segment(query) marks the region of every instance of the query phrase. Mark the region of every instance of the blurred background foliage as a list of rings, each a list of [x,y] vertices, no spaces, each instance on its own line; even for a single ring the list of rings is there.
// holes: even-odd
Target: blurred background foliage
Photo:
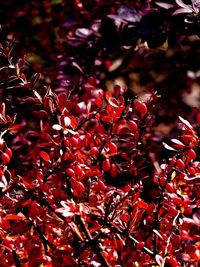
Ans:
[[[113,0],[47,0],[43,1],[33,0],[28,1],[22,0],[9,0],[0,2],[0,21],[2,28],[0,36],[1,40],[15,40],[15,53],[22,58],[25,53],[30,73],[41,72],[44,83],[50,85],[58,93],[64,90],[74,90],[81,93],[81,85],[89,76],[93,76],[99,80],[99,86],[112,90],[114,84],[119,84],[128,87],[128,96],[134,96],[138,94],[143,99],[147,99],[149,90],[157,90],[161,96],[159,103],[158,113],[156,117],[158,132],[164,134],[172,132],[179,114],[192,121],[199,107],[200,82],[200,62],[199,58],[200,50],[200,19],[198,1],[187,0],[183,1],[154,1],[147,0],[139,1],[123,0],[119,1]]]

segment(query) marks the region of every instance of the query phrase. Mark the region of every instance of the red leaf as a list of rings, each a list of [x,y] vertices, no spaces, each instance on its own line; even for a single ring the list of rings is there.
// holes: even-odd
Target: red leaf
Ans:
[[[40,152],[40,156],[44,161],[48,162],[50,159],[50,158],[47,152],[43,151]]]
[[[101,119],[103,122],[111,122],[112,118],[109,116],[102,116]]]
[[[158,253],[155,257],[155,259],[159,266],[163,266],[163,262],[164,260]]]
[[[137,207],[147,210],[148,208],[148,204],[144,201],[142,200],[137,203]]]
[[[179,264],[174,257],[167,257],[165,262],[165,266],[176,267],[181,266]]]
[[[9,148],[7,148],[5,152],[9,157],[10,159],[12,156],[12,150]]]
[[[59,131],[62,129],[62,126],[58,124],[54,124],[52,127],[54,130]]]
[[[99,107],[101,107],[103,103],[103,100],[99,98],[95,99],[95,104]]]
[[[21,215],[9,214],[5,216],[4,219],[9,220],[24,220],[25,218],[25,217]]]
[[[109,152],[115,154],[117,153],[117,147],[115,143],[111,142],[109,144],[108,142]]]
[[[113,89],[114,93],[115,96],[118,97],[120,93],[121,89],[122,88],[118,85],[115,85]]]
[[[104,159],[102,163],[102,168],[104,171],[108,171],[109,170],[111,166],[110,161],[109,159]]]
[[[70,126],[74,129],[76,129],[76,128],[78,125],[76,117],[75,117],[71,115],[69,117],[71,121],[71,122]]]
[[[30,189],[34,189],[35,187],[36,186],[28,182],[24,179],[22,177],[23,184],[26,188]]]
[[[118,108],[119,105],[117,99],[113,97],[111,97],[108,99],[108,103],[113,107]]]
[[[138,192],[137,191],[134,195],[133,203],[137,201],[140,196],[140,193]]]
[[[192,149],[191,149],[187,152],[188,160],[189,161],[190,161],[196,158],[196,152]]]
[[[114,178],[117,176],[118,172],[118,170],[116,164],[112,163],[110,167],[110,175]]]
[[[21,204],[22,206],[23,207],[24,207],[30,204],[32,201],[33,200],[29,199],[27,200]]]
[[[121,107],[118,107],[114,115],[115,121],[119,119],[124,109],[124,106],[119,106]]]
[[[178,151],[172,147],[168,145],[164,142],[162,143],[165,148],[169,150],[176,151]]]
[[[176,139],[171,139],[172,142],[175,143],[177,148],[185,148],[186,147],[185,144],[183,144],[180,140]]]
[[[108,101],[109,99],[112,95],[110,91],[106,91],[105,93],[105,97]]]
[[[48,113],[44,110],[35,111],[37,110],[33,111],[32,113],[34,116],[39,118],[43,120],[46,118],[48,118]]]
[[[126,212],[122,214],[121,217],[120,217],[123,222],[128,223],[128,222],[130,219],[130,215]]]
[[[74,267],[78,266],[76,262],[71,256],[66,255],[63,257],[63,261],[66,267]]]
[[[136,108],[140,113],[142,118],[146,115],[147,111],[147,108],[146,104],[139,100],[137,98],[134,102]]]
[[[135,121],[131,120],[127,122],[129,123],[128,124],[129,126],[131,131],[134,132],[137,130],[137,125]]]
[[[79,181],[74,180],[76,179],[71,178],[71,182],[73,190],[74,190],[78,192],[84,192],[85,191],[85,187],[83,183]]]
[[[176,167],[181,170],[182,170],[186,167],[185,166],[184,162],[180,159],[179,158],[176,162]]]
[[[2,218],[0,221],[0,226],[3,230],[7,230],[10,229],[11,226],[9,221],[6,219]]]
[[[186,120],[184,119],[180,116],[179,115],[179,120],[183,123],[186,128],[190,130],[193,130],[193,128],[191,124]]]
[[[10,162],[10,158],[6,153],[2,153],[1,158],[3,162],[3,163],[8,164]]]

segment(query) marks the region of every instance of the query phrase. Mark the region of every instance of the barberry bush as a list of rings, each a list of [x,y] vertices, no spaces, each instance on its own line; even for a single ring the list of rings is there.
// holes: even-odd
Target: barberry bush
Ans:
[[[51,1],[38,4],[36,0],[29,4],[21,3],[21,9],[15,7],[8,12],[19,12],[8,21],[5,16],[5,29],[3,28],[0,47],[0,230],[0,265],[6,267],[103,266],[126,266],[197,267],[200,260],[199,211],[199,192],[200,164],[199,160],[200,140],[200,117],[198,97],[199,84],[198,63],[190,60],[187,66],[183,65],[195,50],[197,57],[199,38],[199,1],[177,1],[173,4],[165,3],[148,3],[151,1],[136,1],[132,4],[128,1],[115,2],[97,1],[93,15],[89,17],[92,12],[91,1],[74,1],[70,6],[64,1]],[[37,23],[31,26],[29,12],[37,18],[38,24],[42,21],[57,32],[57,38],[47,50],[37,51],[39,56],[47,59],[30,64],[24,50],[29,48],[33,52],[36,39],[15,29],[14,24],[23,18],[34,33]],[[182,80],[175,81],[176,68],[172,69],[169,75],[165,72],[176,62],[184,67],[179,69],[183,76]],[[60,17],[56,17],[62,8],[66,11],[66,36],[63,35],[64,12]],[[135,77],[140,80],[131,86],[132,69],[139,71]],[[43,39],[40,48],[51,44],[51,39]],[[37,28],[36,34],[43,34],[45,27]],[[124,78],[128,85],[120,82],[119,71]],[[175,86],[169,89],[171,76]],[[158,60],[163,59],[160,72]],[[162,48],[167,39],[169,43],[168,47]],[[43,68],[40,75],[35,70]],[[140,59],[144,62],[145,66],[140,66]],[[48,67],[48,62],[57,66]],[[113,79],[117,79],[114,83],[108,82]]]

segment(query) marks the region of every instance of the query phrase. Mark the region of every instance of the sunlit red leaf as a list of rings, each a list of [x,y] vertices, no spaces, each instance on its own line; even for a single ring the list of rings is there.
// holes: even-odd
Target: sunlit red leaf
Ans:
[[[145,201],[141,200],[137,202],[137,207],[143,209],[147,210],[148,209],[148,205]]]
[[[163,145],[166,149],[170,150],[175,151],[177,150],[175,149],[164,142],[163,141]]]
[[[9,214],[5,216],[4,219],[9,220],[14,220],[15,221],[19,220],[23,220],[26,218],[22,215]]]
[[[71,115],[69,116],[70,122],[68,120],[68,123],[72,128],[73,129],[75,130],[78,125],[76,117],[75,117]]]
[[[115,121],[119,119],[121,116],[124,109],[124,106],[121,106],[117,108],[114,114],[114,117]]]
[[[1,220],[0,218],[0,227],[4,230],[9,230],[11,226],[11,225],[8,219],[6,219],[2,218]]]
[[[99,98],[97,98],[96,100],[95,98],[95,104],[98,106],[96,107],[101,107],[103,103],[103,100]]]
[[[60,131],[62,129],[61,125],[57,124],[55,124],[51,127],[55,130]]]
[[[186,120],[184,119],[180,116],[179,115],[179,120],[183,123],[186,128],[186,129],[193,130],[193,128],[191,124]]]
[[[186,147],[185,144],[180,141],[180,140],[174,138],[170,140],[175,144],[176,144],[176,147],[179,148],[185,148]]]
[[[84,192],[85,191],[85,187],[83,183],[72,178],[71,177],[71,182],[73,190],[74,190],[78,192]]]
[[[106,122],[110,123],[112,121],[112,117],[108,116],[102,116],[101,119],[103,122]]]
[[[110,97],[108,100],[108,102],[112,107],[117,108],[118,108],[119,105],[117,99],[113,97]]]
[[[112,95],[110,91],[106,91],[105,93],[105,97],[108,101],[111,96],[112,98]]]
[[[43,151],[40,152],[40,156],[44,161],[48,162],[50,159],[49,154],[47,152]]]
[[[163,266],[164,258],[163,260],[162,256],[157,254],[155,257],[155,259],[156,261],[159,266]]]

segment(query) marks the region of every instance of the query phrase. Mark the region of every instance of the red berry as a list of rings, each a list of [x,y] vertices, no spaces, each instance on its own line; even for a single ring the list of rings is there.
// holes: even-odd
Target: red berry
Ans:
[[[110,160],[108,159],[104,159],[102,163],[102,169],[105,171],[109,171],[110,167],[111,167]]]
[[[0,170],[0,180],[3,176],[3,172],[4,171]]]
[[[4,163],[7,164],[10,162],[10,158],[6,153],[2,153],[1,158]]]
[[[176,162],[176,166],[179,170],[183,170],[185,167],[185,166],[184,162],[180,159],[179,158]]]

